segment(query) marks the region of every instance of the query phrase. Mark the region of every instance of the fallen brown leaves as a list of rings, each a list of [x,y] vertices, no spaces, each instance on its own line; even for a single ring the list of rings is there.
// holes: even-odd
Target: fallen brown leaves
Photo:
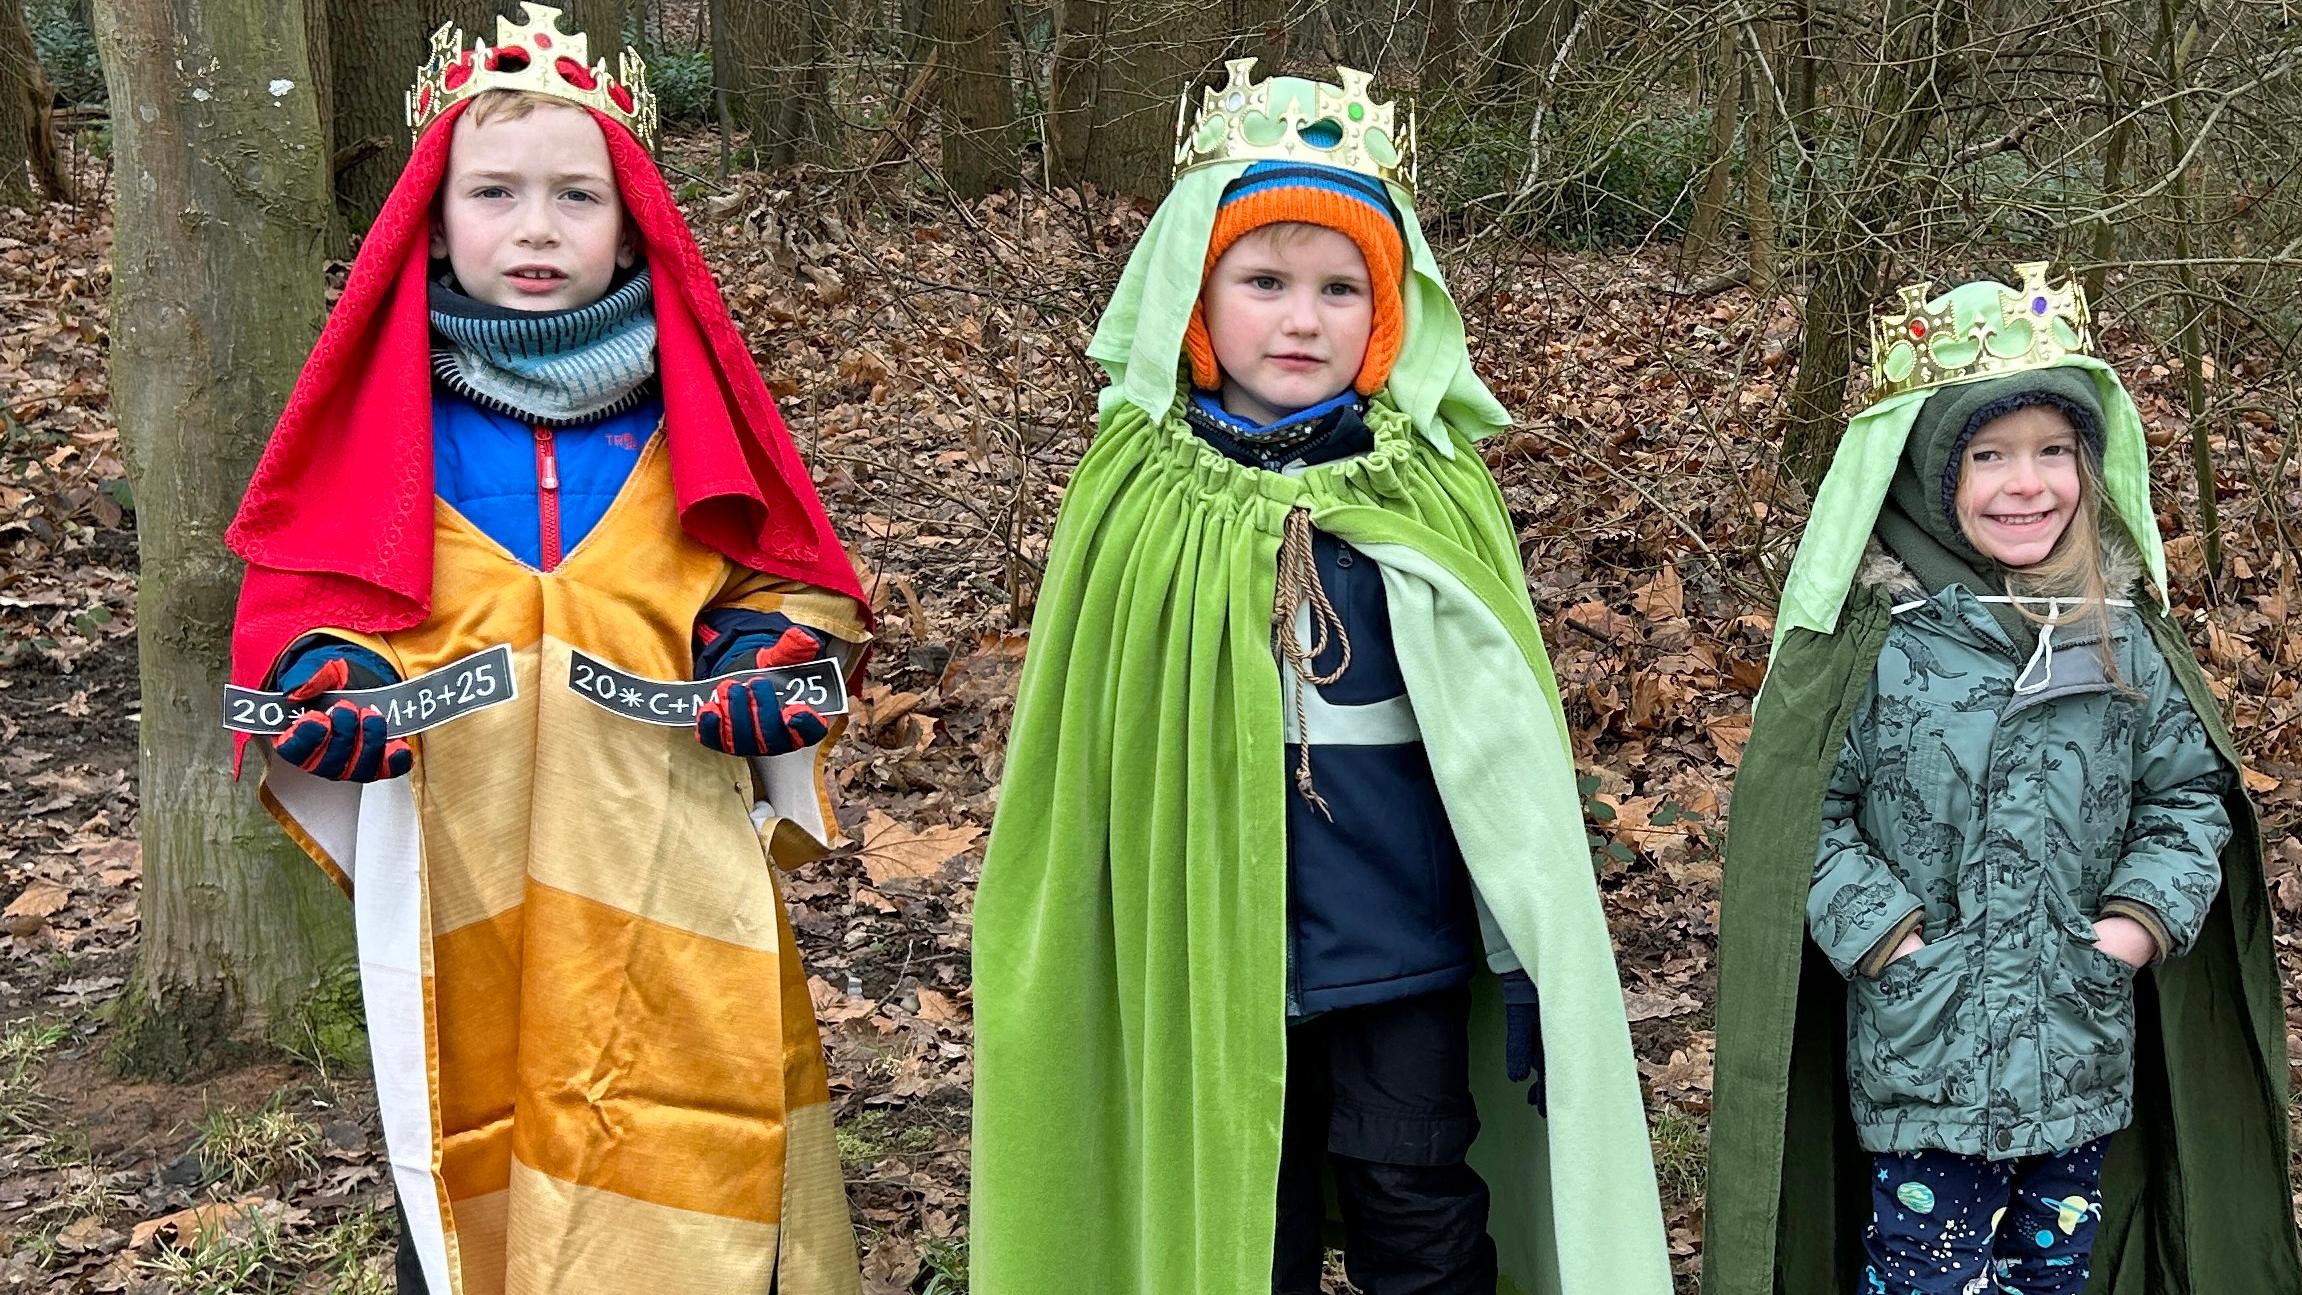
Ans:
[[[899,192],[864,202],[780,177],[745,176],[691,201],[690,215],[873,597],[882,637],[833,764],[848,846],[782,880],[829,1059],[842,1148],[873,1295],[918,1290],[963,1268],[971,1070],[970,909],[1055,505],[1091,431],[1098,374],[1082,354],[1095,317],[1148,213],[1089,193],[1003,194],[966,206]],[[1469,321],[1478,364],[1519,423],[1480,446],[1510,505],[1572,730],[1666,1188],[1673,1254],[1683,1275],[1699,1266],[1703,1134],[1710,1107],[1720,843],[1772,628],[1770,609],[1806,507],[1774,460],[1799,325],[1795,301],[1682,297],[1663,253],[1561,255],[1489,243],[1441,249]],[[132,708],[133,556],[118,514],[120,461],[102,405],[102,216],[49,208],[39,238],[0,242],[0,385],[10,393],[0,497],[0,808],[15,826],[0,850],[0,943],[15,968],[64,961],[52,976],[4,978],[0,1017],[87,1011],[118,991],[118,947],[134,931],[133,742],[99,717]],[[2115,311],[2103,335],[2145,410],[2181,613],[2258,767],[2249,782],[2270,818],[2272,884],[2290,983],[2301,983],[2302,849],[2287,833],[2302,802],[2302,644],[2286,631],[2298,567],[2278,538],[2302,465],[2282,452],[2291,377],[2223,356],[2258,416],[2218,422],[2213,439],[2230,561],[2209,600],[2176,370]],[[123,1153],[116,1171],[138,1206],[103,1210],[59,1247],[165,1243],[167,1214],[217,1206],[158,1191],[170,1149]],[[62,1177],[13,1171],[0,1147],[0,1228],[11,1232],[69,1189]],[[293,1186],[274,1203],[308,1210],[382,1198],[377,1180]],[[710,169],[701,143],[678,141],[671,159],[694,174]],[[376,1147],[348,1152],[373,1173]]]

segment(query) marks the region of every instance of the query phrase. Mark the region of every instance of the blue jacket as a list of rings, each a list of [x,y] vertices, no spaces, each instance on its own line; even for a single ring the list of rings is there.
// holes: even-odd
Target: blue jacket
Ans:
[[[1481,956],[1482,938],[1470,878],[1453,835],[1410,707],[1394,644],[1380,567],[1344,542],[1315,530],[1313,547],[1318,578],[1343,623],[1351,651],[1350,668],[1335,683],[1315,688],[1317,706],[1352,707],[1358,729],[1341,742],[1320,735],[1339,731],[1314,710],[1309,720],[1312,782],[1333,815],[1331,820],[1296,791],[1291,774],[1301,753],[1289,707],[1287,838],[1289,913],[1289,1015],[1298,1017],[1414,996],[1466,983]],[[1187,421],[1212,448],[1247,466],[1282,472],[1356,456],[1374,445],[1349,393],[1267,428],[1250,428],[1196,396]],[[1341,662],[1341,644],[1332,643],[1312,664],[1316,674],[1331,674]]]
[[[522,562],[539,570],[552,570],[596,526],[620,492],[661,421],[661,398],[651,398],[629,411],[580,426],[545,429],[479,407],[457,395],[435,388],[432,402],[434,487],[438,497]]]

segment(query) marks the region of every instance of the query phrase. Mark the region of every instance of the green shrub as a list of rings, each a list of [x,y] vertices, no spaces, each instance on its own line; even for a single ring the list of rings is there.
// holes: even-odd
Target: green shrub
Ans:
[[[648,82],[657,96],[659,112],[666,124],[699,124],[714,120],[713,71],[708,51],[665,51],[656,52],[648,61]]]
[[[1545,182],[1532,200],[1507,211],[1509,228],[1563,247],[1601,247],[1679,236],[1688,216],[1688,189],[1705,145],[1708,114],[1663,104],[1624,123],[1619,117],[1555,105],[1545,124]],[[1504,215],[1527,163],[1529,111],[1499,112],[1488,105],[1437,106],[1419,122],[1424,215],[1441,214],[1478,222]]]
[[[77,104],[103,103],[107,93],[92,34],[73,0],[23,0],[23,11],[33,36],[35,53],[50,84],[65,101]]]

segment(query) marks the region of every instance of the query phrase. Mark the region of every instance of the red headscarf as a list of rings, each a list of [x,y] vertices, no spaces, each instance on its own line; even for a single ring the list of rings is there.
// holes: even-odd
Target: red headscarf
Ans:
[[[229,548],[248,563],[234,630],[232,680],[256,687],[295,636],[324,625],[377,634],[422,623],[431,605],[433,492],[429,318],[426,303],[431,208],[446,166],[454,122],[469,105],[454,106],[426,129],[354,263],[346,286],[296,384],[226,537]],[[681,526],[689,536],[749,568],[849,595],[869,607],[777,409],[658,168],[627,128],[596,111],[624,205],[651,273],[667,446]]]

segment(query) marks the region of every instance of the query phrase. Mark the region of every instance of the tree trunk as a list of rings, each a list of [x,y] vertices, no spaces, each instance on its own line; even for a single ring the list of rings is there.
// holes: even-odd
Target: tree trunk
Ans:
[[[1065,0],[1056,51],[1050,132],[1054,142],[1054,175],[1059,183],[1085,181],[1111,192],[1154,198],[1163,194],[1170,180],[1178,103],[1187,86],[1196,86],[1226,58],[1253,54],[1264,58],[1274,45],[1274,6],[1265,0],[1233,0],[1221,5],[1172,0],[1146,7],[1103,0]],[[1285,71],[1266,65],[1257,68],[1258,77]]]
[[[1499,23],[1505,27],[1498,54],[1488,73],[1488,88],[1504,101],[1522,101],[1541,97],[1542,81],[1547,78],[1567,32],[1572,28],[1578,9],[1578,0],[1510,0],[1496,6]]]
[[[1407,0],[1370,9],[1340,0],[1315,0],[1320,18],[1332,35],[1331,53],[1336,63],[1377,73],[1401,50],[1413,48],[1422,0]],[[1278,69],[1260,68],[1267,74]]]
[[[723,0],[724,24],[732,65],[718,74],[727,80],[733,122],[748,135],[747,164],[775,168],[821,156],[819,135],[828,83],[823,62],[828,23],[824,9],[829,0]]]
[[[1774,157],[1781,115],[1775,89],[1783,75],[1779,41],[1772,38],[1774,24],[1761,17],[1749,29],[1759,56],[1748,61],[1746,94],[1749,98],[1744,181],[1744,212],[1748,243],[1749,288],[1762,300],[1772,299],[1779,287],[1778,224],[1773,199]]]
[[[554,6],[563,11],[558,23],[565,32],[586,34],[589,61],[595,65],[602,57],[608,61],[611,72],[615,69],[615,55],[625,47],[624,30],[626,11],[624,0],[554,0]],[[488,26],[487,37],[492,41],[494,34],[492,21]],[[517,5],[509,6],[516,15]]]
[[[2208,405],[2202,326],[2207,303],[2194,262],[2196,231],[2202,222],[2192,197],[2197,164],[2178,165],[2165,203],[2173,233],[2177,278],[2182,288],[2177,348],[2182,362],[2198,514],[2209,593],[2222,576],[2222,541],[2217,486],[2211,449],[2212,413]],[[2190,73],[2186,59],[2198,30],[2195,18],[2189,19],[2187,32],[2172,0],[2159,0],[2157,46],[2166,85],[2184,85]],[[2165,155],[2178,157],[2193,139],[2181,96],[2169,96],[2163,105],[2168,129]]]
[[[951,191],[964,198],[977,198],[993,189],[1014,183],[1015,154],[1005,135],[1014,118],[1013,94],[1008,77],[1004,27],[997,0],[931,0],[924,15],[929,46],[938,60],[937,100],[941,127],[941,150],[943,175]]]
[[[1780,457],[1810,494],[1819,486],[1842,428],[1840,419],[1854,340],[1865,323],[1877,253],[1866,245],[1817,259],[1815,281],[1805,301],[1800,354],[1791,394],[1789,420]]]
[[[1045,124],[1048,145],[1047,174],[1058,184],[1076,183],[1084,174],[1100,75],[1100,39],[1108,5],[1105,0],[1057,0],[1057,31],[1051,63],[1050,107]]]
[[[35,199],[32,185],[36,182],[41,196],[58,202],[66,197],[66,181],[57,153],[51,117],[53,94],[38,62],[29,28],[18,0],[0,0],[0,206],[33,207]]]
[[[1226,31],[1237,34],[1228,42],[1221,58],[1253,56],[1258,59],[1257,70],[1263,77],[1290,71],[1293,65],[1289,63],[1293,32],[1290,21],[1290,7],[1298,0],[1231,0],[1232,21]]]
[[[708,7],[704,18],[708,21],[713,75],[713,109],[719,147],[717,175],[724,180],[732,169],[733,140],[736,128],[730,83],[735,62],[727,13],[729,0],[704,0]]]
[[[303,0],[307,46],[306,69],[311,73],[310,86],[319,125],[318,145],[322,158],[332,160],[327,173],[332,183],[338,138],[335,123],[337,109],[336,90],[337,77],[331,53],[330,0]],[[339,209],[331,204],[325,245],[330,256],[349,256],[351,247],[350,228]]]
[[[1464,40],[1461,0],[1429,0],[1429,13],[1419,77],[1420,90],[1426,97],[1458,90],[1455,80],[1459,67]]]
[[[349,229],[362,232],[372,223],[410,154],[405,95],[428,51],[429,33],[439,25],[425,0],[362,0],[335,6],[330,17],[329,44],[333,69],[333,136],[338,165],[334,186],[336,203]],[[473,24],[461,24],[468,42],[475,35],[493,41],[493,20],[476,32]]]
[[[258,808],[252,788],[230,780],[228,743],[217,725],[239,574],[221,536],[323,317],[321,262],[332,210],[303,8],[249,0],[99,0],[97,34],[110,92],[118,174],[110,394],[138,505],[141,720],[140,822],[144,875],[142,938],[118,1058],[133,1073],[181,1076],[228,1056],[235,1042],[279,1023],[350,950],[348,911],[319,872]]]
[[[1729,15],[1723,26],[1711,78],[1716,86],[1704,160],[1684,241],[1684,259],[1689,268],[1700,265],[1710,256],[1723,231],[1732,185],[1732,149],[1738,126],[1743,78],[1740,25]]]
[[[1807,240],[1816,274],[1803,319],[1799,366],[1793,380],[1782,460],[1811,493],[1819,484],[1843,428],[1842,413],[1855,340],[1862,329],[1885,240],[1880,235],[1895,204],[1910,189],[1916,149],[1938,117],[1947,88],[1966,74],[1972,54],[1964,51],[1965,30],[1963,0],[1927,0],[1928,15],[1903,14],[1898,29],[1909,35],[1882,51],[1886,72],[1874,78],[1849,182],[1831,187],[1826,211]]]
[[[2124,85],[2113,60],[2113,40],[2107,22],[2097,31],[2097,61],[2104,90],[2105,114],[2112,122],[2104,153],[2101,203],[2106,208],[2118,201],[2135,120]],[[2116,225],[2111,219],[2096,220],[2091,249],[2092,267],[2084,273],[2084,290],[2089,303],[2101,302],[2109,263],[2116,253]]]

